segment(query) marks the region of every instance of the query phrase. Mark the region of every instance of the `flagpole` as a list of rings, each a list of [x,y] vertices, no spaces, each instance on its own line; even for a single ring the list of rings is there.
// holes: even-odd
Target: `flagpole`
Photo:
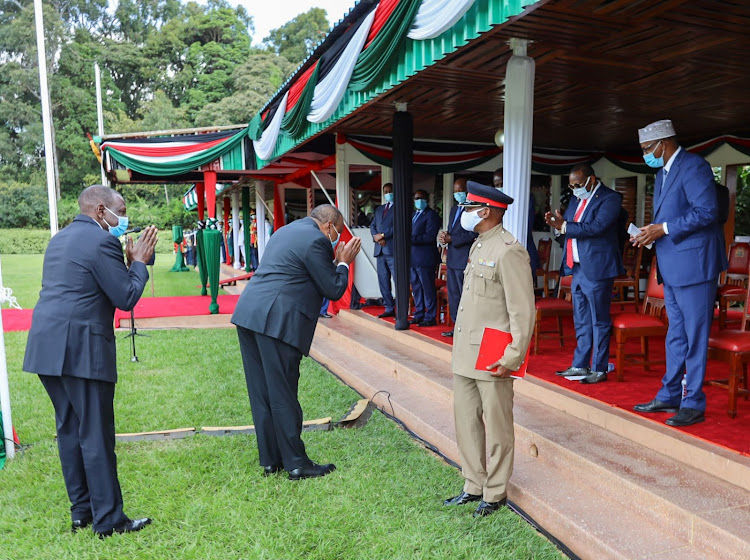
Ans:
[[[100,138],[104,136],[103,113],[102,93],[100,69],[97,61],[94,65],[95,75],[96,95],[97,107],[98,134]],[[102,185],[109,186],[107,180],[104,164],[104,154],[102,154],[101,173]]]
[[[0,409],[2,413],[3,432],[5,452],[8,459],[14,458],[15,452],[15,448],[13,434],[13,429],[9,391],[6,355],[2,314],[0,311]],[[5,291],[2,285],[2,270],[0,261],[0,291],[0,308],[5,300]]]
[[[47,75],[46,56],[43,21],[42,4],[41,0],[34,0],[34,4],[38,58],[40,86],[40,95],[42,106],[42,116],[44,136],[46,174],[47,178],[49,212],[50,218],[50,232],[52,237],[58,232],[57,202],[57,196],[55,184],[54,165],[54,148],[52,139],[51,120],[51,113]]]

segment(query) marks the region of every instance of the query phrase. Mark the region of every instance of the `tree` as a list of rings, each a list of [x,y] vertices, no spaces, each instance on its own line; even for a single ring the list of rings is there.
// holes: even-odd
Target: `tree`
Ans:
[[[325,36],[329,28],[325,10],[318,8],[312,8],[307,12],[299,15],[279,28],[271,30],[269,36],[264,39],[264,43],[271,50],[296,65],[304,61],[313,49]]]

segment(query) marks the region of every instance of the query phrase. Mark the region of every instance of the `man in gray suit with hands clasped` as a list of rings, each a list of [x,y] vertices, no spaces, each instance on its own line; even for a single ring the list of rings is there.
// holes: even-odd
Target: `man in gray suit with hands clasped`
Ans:
[[[58,445],[63,474],[70,501],[73,532],[93,524],[93,530],[101,537],[140,530],[152,522],[149,518],[131,520],[123,512],[123,501],[117,474],[113,401],[117,376],[113,321],[115,308],[130,311],[140,298],[148,278],[146,264],[153,254],[158,233],[154,226],[147,227],[135,245],[129,236],[126,245],[127,267],[124,261],[119,237],[127,231],[128,223],[124,198],[112,188],[93,184],[82,192],[78,200],[80,212],[71,223],[52,238],[45,253],[40,297],[35,307],[27,343],[23,369],[38,374],[54,406]]]
[[[301,435],[303,417],[298,398],[299,366],[303,355],[308,355],[324,297],[334,301],[340,299],[347,289],[350,264],[360,250],[362,240],[355,238],[344,244],[338,244],[345,225],[341,213],[333,205],[322,205],[315,208],[308,218],[297,220],[279,229],[270,239],[258,269],[240,297],[231,320],[237,328],[245,375],[259,450],[259,459],[265,477],[285,469],[291,480],[324,476],[336,469],[333,464],[318,465],[308,458]]]

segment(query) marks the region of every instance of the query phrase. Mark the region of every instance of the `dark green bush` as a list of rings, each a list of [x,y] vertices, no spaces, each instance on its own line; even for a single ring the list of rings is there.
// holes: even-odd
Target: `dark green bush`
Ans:
[[[0,254],[39,254],[45,251],[50,239],[50,231],[39,229],[26,229],[14,228],[12,229],[0,229]]]

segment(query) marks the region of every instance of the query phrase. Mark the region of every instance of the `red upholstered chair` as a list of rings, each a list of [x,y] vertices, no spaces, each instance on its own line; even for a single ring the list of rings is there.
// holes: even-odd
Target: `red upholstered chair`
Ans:
[[[539,337],[552,337],[559,338],[561,347],[564,347],[564,337],[563,326],[562,322],[564,317],[573,315],[573,308],[572,303],[568,298],[572,280],[572,276],[565,276],[560,279],[558,297],[554,298],[545,297],[537,299],[535,303],[536,309],[536,319],[534,333],[534,355],[538,354]],[[541,326],[542,320],[547,317],[556,317],[557,329],[553,330],[542,331]]]
[[[746,304],[746,289],[748,285],[748,272],[750,268],[750,244],[745,242],[735,242],[730,247],[728,257],[729,262],[727,271],[723,274],[723,280],[717,290],[717,296],[719,312],[719,329],[726,329],[729,322],[727,315],[729,304],[736,302]]]
[[[629,242],[624,249],[623,258],[623,264],[627,273],[614,278],[613,289],[618,291],[619,299],[611,301],[622,306],[632,303],[636,312],[638,312],[640,304],[640,287],[641,263],[643,252],[643,247],[635,248]],[[632,300],[628,299],[628,290],[632,290],[633,296]]]
[[[728,415],[732,418],[736,417],[737,399],[738,394],[744,394],[747,400],[749,393],[748,386],[747,364],[750,359],[750,332],[745,331],[750,324],[750,307],[746,304],[743,311],[740,330],[721,330],[709,337],[709,358],[727,362],[729,366],[729,378],[725,380],[706,380],[707,384],[724,387],[729,390]],[[744,297],[748,297],[747,291]]]
[[[648,360],[648,337],[666,337],[668,326],[665,316],[665,307],[663,286],[657,283],[656,257],[651,264],[646,292],[641,313],[623,313],[615,315],[612,319],[613,331],[616,343],[616,367],[617,381],[624,381],[624,372],[626,358],[629,364],[642,364],[647,371],[651,364],[664,363],[664,360]],[[625,345],[627,340],[636,337],[641,339],[641,354],[625,354]]]
[[[540,266],[536,269],[534,280],[534,286],[536,290],[537,279],[538,275],[543,277],[543,294],[546,299],[549,295],[549,280],[552,279],[556,281],[559,279],[559,271],[555,270],[550,270],[552,240],[547,238],[539,240],[538,245],[538,253]]]

